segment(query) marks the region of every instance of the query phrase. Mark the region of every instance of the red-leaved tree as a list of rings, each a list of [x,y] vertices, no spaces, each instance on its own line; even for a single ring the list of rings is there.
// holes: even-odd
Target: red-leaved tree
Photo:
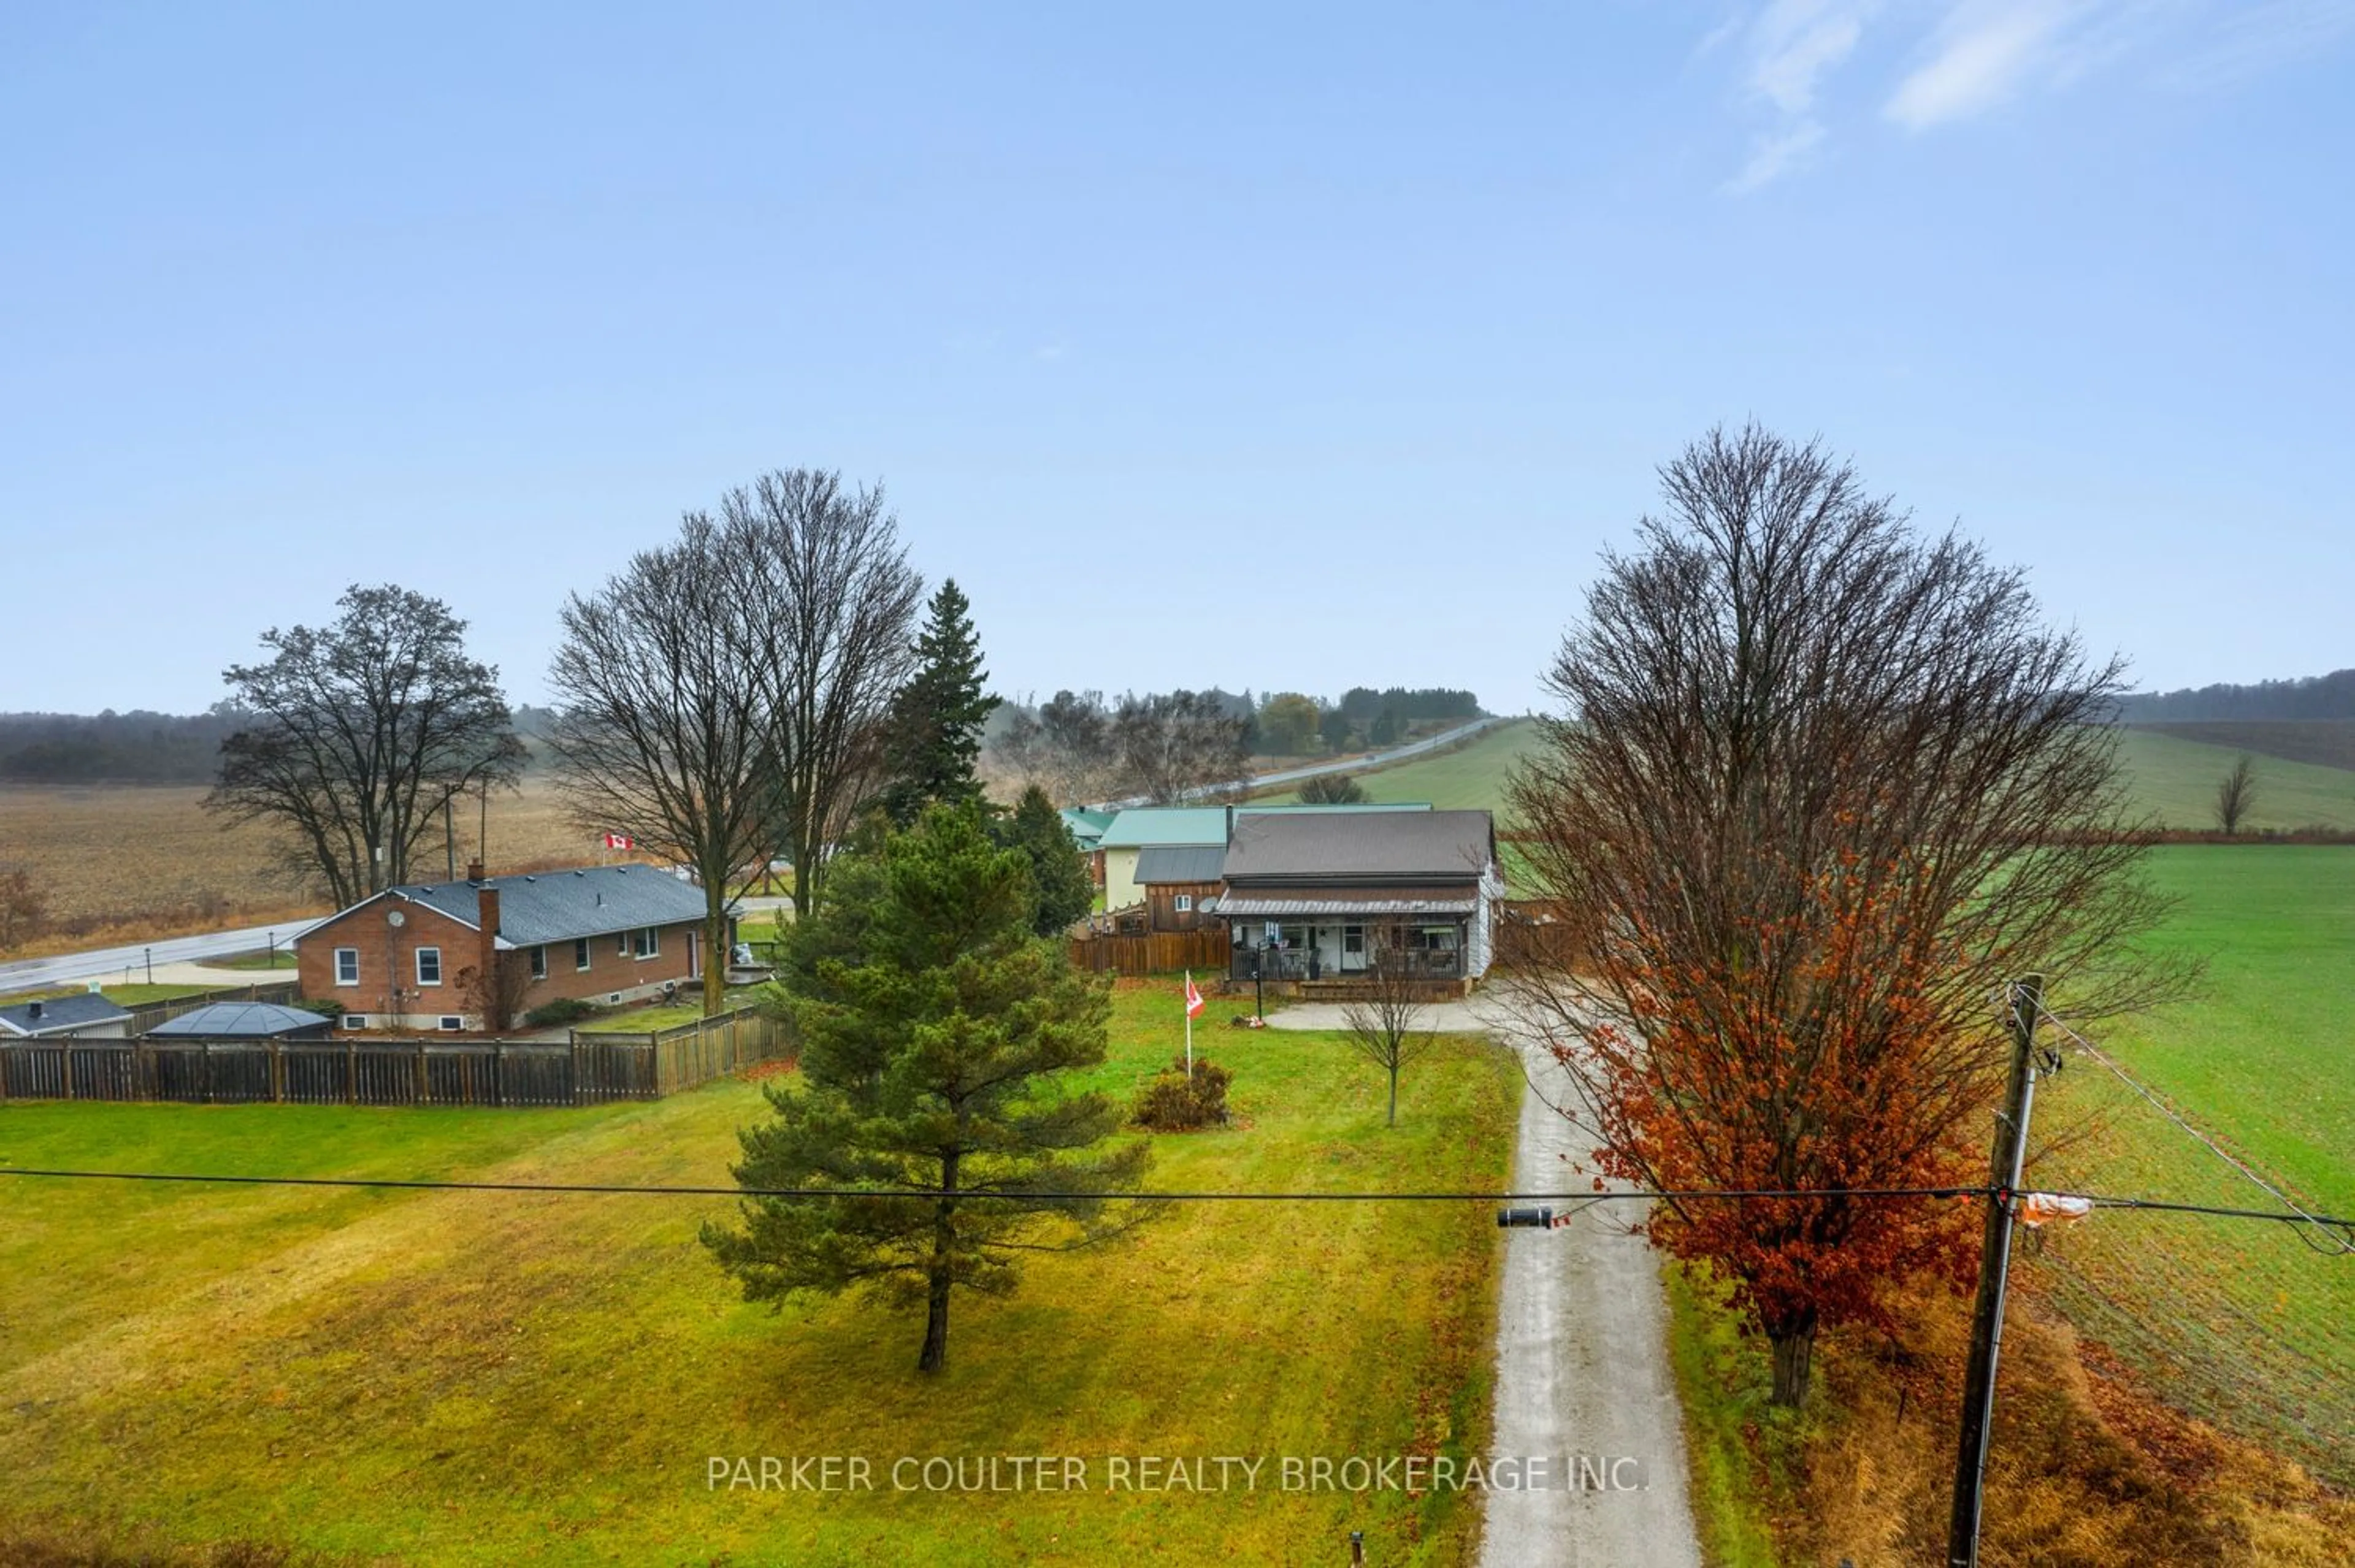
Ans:
[[[2021,579],[1952,533],[1925,540],[1816,445],[1796,446],[1756,428],[1710,434],[1661,471],[1669,515],[1641,524],[1642,552],[1609,557],[1548,678],[1565,705],[1510,790],[1529,869],[1553,921],[1514,995],[1567,1066],[1604,1173],[1667,1189],[1807,1190],[1824,1197],[1662,1203],[1644,1221],[1657,1245],[1712,1265],[1773,1350],[1776,1402],[1804,1403],[1818,1328],[1882,1317],[1891,1284],[1924,1270],[1961,1277],[1973,1212],[1950,1200],[1867,1196],[1872,1189],[1970,1185],[1983,1180],[1986,1142],[2005,1060],[1998,988],[2029,971],[2051,975],[2082,1017],[2149,1004],[2184,978],[2126,943],[2165,912],[2136,874],[2147,838],[2127,809],[2110,720],[2123,666],[2088,663],[2073,635],[2046,628]]]

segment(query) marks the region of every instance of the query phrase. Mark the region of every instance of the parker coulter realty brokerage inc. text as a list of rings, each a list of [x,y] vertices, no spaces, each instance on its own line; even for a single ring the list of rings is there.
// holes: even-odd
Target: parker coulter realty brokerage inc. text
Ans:
[[[1574,1455],[1501,1456],[1487,1460],[1428,1455],[1338,1456],[965,1455],[899,1456],[831,1455],[827,1456],[712,1456],[706,1460],[706,1490],[733,1492],[995,1492],[1213,1493],[1237,1491],[1419,1493],[1453,1490],[1626,1492],[1649,1488],[1642,1460],[1632,1456]]]

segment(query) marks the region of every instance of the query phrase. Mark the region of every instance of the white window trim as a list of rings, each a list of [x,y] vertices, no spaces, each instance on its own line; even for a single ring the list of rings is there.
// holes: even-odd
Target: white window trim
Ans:
[[[1173,896],[1173,908],[1176,912],[1192,912],[1194,905],[1193,895],[1181,893]]]
[[[635,928],[629,937],[631,950],[636,961],[643,962],[659,958],[661,955],[660,929],[655,927]],[[644,939],[642,947],[640,938]]]
[[[535,944],[529,951],[529,967],[531,978],[536,981],[547,979],[549,972],[548,952],[545,944]]]
[[[442,965],[441,949],[435,945],[422,945],[412,951],[417,985],[421,987],[442,986]],[[434,977],[429,980],[425,973],[427,954],[432,954]]]
[[[338,987],[357,987],[359,983],[359,950],[356,947],[338,947],[334,950],[335,985]]]
[[[574,939],[574,972],[586,972],[593,968],[593,951],[590,938]]]

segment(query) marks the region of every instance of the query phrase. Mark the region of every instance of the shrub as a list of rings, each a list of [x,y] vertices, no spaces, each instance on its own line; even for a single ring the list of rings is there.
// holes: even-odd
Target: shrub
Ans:
[[[597,1015],[600,1009],[594,1005],[580,998],[564,997],[553,1000],[531,1010],[525,1017],[525,1023],[531,1028],[552,1028],[569,1025]]]
[[[1148,1083],[1138,1099],[1134,1116],[1135,1124],[1151,1131],[1171,1132],[1198,1130],[1228,1122],[1226,1097],[1231,1072],[1197,1055],[1190,1080],[1182,1056]]]

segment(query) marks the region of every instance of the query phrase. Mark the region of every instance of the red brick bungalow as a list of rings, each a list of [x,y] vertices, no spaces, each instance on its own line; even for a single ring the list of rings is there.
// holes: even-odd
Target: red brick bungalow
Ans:
[[[531,1008],[565,997],[612,1003],[643,998],[699,978],[703,891],[655,867],[620,865],[485,878],[476,865],[466,881],[393,887],[304,930],[294,940],[302,996],[344,1003],[343,1028],[460,1030],[505,1027]],[[496,996],[479,981],[486,974],[499,976]]]

